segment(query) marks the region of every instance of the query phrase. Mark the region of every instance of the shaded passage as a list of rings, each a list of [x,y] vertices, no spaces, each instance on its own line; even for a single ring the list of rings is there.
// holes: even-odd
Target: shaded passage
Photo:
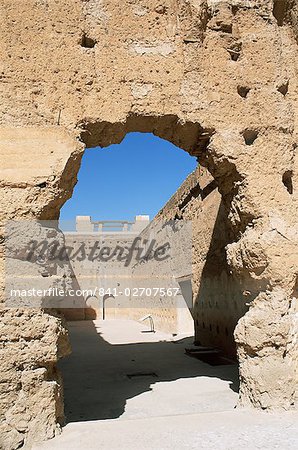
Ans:
[[[193,337],[176,337],[163,333],[148,333],[144,324],[125,320],[109,320],[107,321],[89,321],[69,323],[70,334],[73,352],[71,356],[60,362],[60,368],[64,377],[65,407],[67,422],[85,421],[102,419],[154,417],[181,414],[187,414],[233,410],[237,401],[237,390],[238,370],[237,365],[211,366],[185,354],[185,348],[192,345]]]

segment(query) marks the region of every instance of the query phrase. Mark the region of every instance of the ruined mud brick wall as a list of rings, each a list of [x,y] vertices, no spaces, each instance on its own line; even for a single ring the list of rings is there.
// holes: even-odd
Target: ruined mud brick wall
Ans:
[[[234,338],[234,330],[239,320],[248,311],[246,292],[241,285],[239,280],[232,274],[227,263],[226,252],[226,247],[234,238],[232,229],[227,217],[228,212],[221,200],[216,181],[204,168],[198,167],[185,181],[169,201],[156,216],[155,220],[159,221],[176,220],[191,221],[193,246],[192,255],[192,276],[193,306],[192,313],[195,324],[195,341],[202,345],[209,345],[219,347],[227,356],[236,357],[236,348]],[[179,258],[176,263],[179,265]]]
[[[153,258],[146,261],[141,261],[133,267],[132,276],[136,279],[144,277],[146,286],[151,287],[157,285],[158,277],[171,274],[175,275],[176,284],[179,288],[179,278],[189,278],[192,282],[192,302],[188,305],[179,303],[177,298],[156,296],[143,310],[139,306],[142,300],[135,300],[139,307],[133,305],[135,299],[131,298],[131,308],[124,312],[128,317],[137,320],[141,317],[150,314],[154,321],[156,328],[173,333],[195,331],[195,340],[202,345],[209,345],[216,346],[232,357],[236,357],[236,348],[233,334],[236,324],[248,309],[246,296],[237,279],[230,272],[226,258],[226,246],[233,241],[233,234],[227,216],[227,211],[222,203],[215,180],[204,168],[198,167],[184,182],[173,196],[159,212],[148,227],[141,234],[141,238],[152,240],[152,234],[155,228],[162,229],[167,222],[181,221],[185,223],[191,222],[192,253],[189,259],[190,264],[185,264],[185,256],[186,248],[176,252],[173,261],[160,262]],[[190,315],[188,311],[188,306],[193,317],[194,327],[190,325]],[[170,244],[175,244],[174,232],[170,239]]]
[[[119,1],[113,0],[2,0],[0,7],[0,87],[1,109],[0,119],[1,171],[1,224],[11,217],[57,219],[61,206],[71,195],[85,146],[105,146],[119,142],[130,131],[153,132],[197,156],[216,180],[233,232],[233,242],[227,246],[227,263],[246,293],[249,310],[237,324],[235,335],[240,366],[240,403],[263,408],[294,408],[297,397],[297,145],[297,0],[285,1],[282,9],[278,0],[232,0],[225,2],[210,0]],[[1,414],[3,421],[1,439],[2,448],[16,448],[22,440],[50,436],[56,427],[55,414],[42,418],[36,408],[42,398],[57,412],[58,399],[39,387],[59,381],[48,368],[55,360],[47,351],[41,359],[33,347],[46,336],[57,358],[61,331],[59,319],[52,318],[44,312],[36,313],[42,328],[32,326],[32,311],[14,311],[1,310],[4,341],[2,352]],[[32,403],[33,393],[20,381],[31,369],[46,368],[48,375],[43,382],[36,376],[36,391],[39,401]],[[14,406],[20,401],[24,407],[22,424],[17,421]],[[17,350],[10,368],[5,365],[11,360],[10,341]],[[22,363],[20,352],[29,360],[35,354],[30,367]],[[52,333],[47,326],[48,321],[56,322]],[[31,417],[40,417],[39,427]],[[2,274],[4,270],[2,241]]]

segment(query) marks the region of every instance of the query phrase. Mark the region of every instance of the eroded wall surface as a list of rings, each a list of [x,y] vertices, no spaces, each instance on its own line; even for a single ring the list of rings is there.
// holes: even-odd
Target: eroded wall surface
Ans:
[[[180,220],[192,222],[192,269],[191,274],[193,297],[193,304],[192,313],[194,321],[195,339],[198,344],[218,347],[227,355],[233,358],[237,355],[234,337],[234,331],[239,319],[248,311],[247,300],[247,293],[244,289],[240,280],[232,274],[227,262],[226,249],[229,243],[233,242],[234,236],[233,231],[227,216],[229,212],[221,200],[216,182],[206,169],[198,167],[185,181],[156,217],[156,221]],[[178,257],[177,266],[181,262]]]
[[[173,142],[190,153],[197,155],[216,180],[232,231],[233,241],[227,245],[227,265],[246,295],[249,310],[239,322],[235,332],[241,375],[240,402],[264,408],[293,408],[297,397],[297,140],[297,0],[288,0],[281,9],[278,0],[232,0],[225,2],[213,0],[125,0],[2,0],[0,7],[0,96],[1,100],[0,137],[3,166],[1,173],[1,224],[11,218],[58,219],[60,206],[71,196],[84,146],[106,145],[119,142],[128,131],[149,131]],[[45,416],[38,415],[38,405],[45,401],[46,410],[60,411],[61,401],[49,391],[55,382],[58,390],[61,383],[53,368],[58,357],[63,327],[60,319],[43,312],[35,313],[41,327],[33,326],[32,311],[9,311],[2,309],[1,388],[2,448],[16,448],[25,441],[53,436],[60,412]],[[37,347],[46,335],[48,350],[39,358]],[[14,406],[21,403],[23,408],[21,423]],[[2,272],[4,274],[3,243],[1,239]],[[36,381],[25,384],[32,372]],[[16,352],[12,362],[11,345]],[[41,369],[45,375],[42,381],[39,375]],[[52,333],[48,327],[49,320],[53,325]],[[39,423],[31,419],[38,416]]]

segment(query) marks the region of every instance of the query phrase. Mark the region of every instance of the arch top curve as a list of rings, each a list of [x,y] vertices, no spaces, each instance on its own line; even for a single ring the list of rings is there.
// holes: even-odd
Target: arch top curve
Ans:
[[[98,147],[106,147],[113,144],[119,144],[127,134],[133,132],[152,133],[156,136],[168,141],[189,153],[193,156],[199,156],[200,149],[205,148],[215,130],[212,128],[205,128],[198,123],[182,119],[178,116],[173,114],[157,115],[152,115],[130,114],[125,121],[118,122],[114,123],[106,121],[92,121],[84,120],[77,126],[80,130],[80,138],[87,148]]]

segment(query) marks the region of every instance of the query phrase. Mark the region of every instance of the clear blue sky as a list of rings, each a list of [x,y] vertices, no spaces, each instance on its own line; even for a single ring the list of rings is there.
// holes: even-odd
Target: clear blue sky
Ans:
[[[129,133],[121,144],[103,148],[86,149],[78,176],[78,182],[75,188],[71,199],[62,207],[60,221],[73,221],[76,215],[91,215],[93,220],[133,220],[137,214],[149,214],[151,220],[182,183],[189,173],[193,171],[197,165],[196,159],[184,151],[168,142],[157,137],[152,134],[136,133]]]

